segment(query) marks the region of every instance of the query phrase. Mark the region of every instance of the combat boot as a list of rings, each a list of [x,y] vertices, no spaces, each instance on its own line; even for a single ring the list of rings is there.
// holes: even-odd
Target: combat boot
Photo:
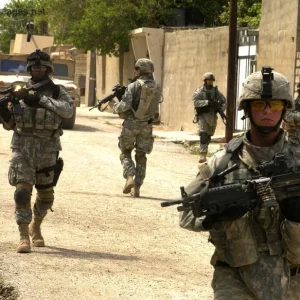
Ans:
[[[130,193],[132,188],[134,187],[134,183],[133,176],[128,176],[126,182],[126,183],[123,189],[123,193],[126,194]]]
[[[131,192],[131,195],[134,197],[140,197],[140,189],[141,185],[135,184]]]
[[[32,239],[33,246],[36,247],[45,247],[45,243],[43,237],[41,233],[41,224],[43,220],[42,218],[37,218],[35,216],[29,226],[29,233]]]
[[[29,232],[28,225],[26,224],[22,224],[20,225],[19,226],[20,238],[20,242],[17,248],[17,252],[20,253],[27,253],[31,252],[30,245]]]
[[[203,163],[206,162],[206,158],[207,152],[204,152],[200,153],[200,156],[199,163]]]

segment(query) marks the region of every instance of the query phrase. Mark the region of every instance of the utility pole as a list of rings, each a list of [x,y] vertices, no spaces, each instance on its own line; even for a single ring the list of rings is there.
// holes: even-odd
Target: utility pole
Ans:
[[[227,109],[226,107],[227,122],[225,136],[226,142],[228,142],[232,139],[233,135],[235,119],[234,117],[235,115],[236,90],[236,70],[237,48],[237,0],[230,0],[230,4],[229,27],[229,40],[228,61],[227,84]]]

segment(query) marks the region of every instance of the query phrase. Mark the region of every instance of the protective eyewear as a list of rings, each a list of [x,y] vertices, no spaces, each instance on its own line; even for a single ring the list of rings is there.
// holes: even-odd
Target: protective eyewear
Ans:
[[[261,111],[265,110],[268,105],[272,111],[278,111],[282,110],[285,106],[285,102],[281,100],[273,100],[269,101],[261,100],[253,100],[255,101],[251,101],[250,104],[251,108],[255,111]]]
[[[47,66],[36,64],[37,65],[32,65],[31,68],[34,69],[46,70],[47,68]]]

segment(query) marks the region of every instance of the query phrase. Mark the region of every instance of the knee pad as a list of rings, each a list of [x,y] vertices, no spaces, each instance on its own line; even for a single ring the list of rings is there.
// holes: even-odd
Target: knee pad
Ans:
[[[23,188],[17,188],[14,194],[14,198],[17,208],[27,208],[29,205],[30,207],[30,201],[31,195],[29,191],[27,189]]]
[[[137,152],[135,156],[136,163],[139,164],[143,164],[145,165],[147,161],[146,154],[147,153],[141,152]]]
[[[131,158],[131,154],[132,150],[124,150],[120,155],[120,159],[121,161],[125,158]]]
[[[200,143],[203,144],[207,144],[210,140],[210,135],[209,137],[208,133],[204,132],[201,132],[200,135]]]
[[[54,190],[52,189],[50,190],[37,190],[37,194],[35,206],[35,209],[40,212],[45,211],[49,209],[53,206],[54,198]]]

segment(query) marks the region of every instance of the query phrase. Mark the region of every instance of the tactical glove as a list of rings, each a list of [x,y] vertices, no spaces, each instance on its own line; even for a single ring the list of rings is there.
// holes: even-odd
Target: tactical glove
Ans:
[[[283,215],[290,221],[298,223],[300,223],[300,197],[294,197],[292,198],[284,199],[281,206]]]
[[[236,220],[242,217],[247,211],[247,209],[243,207],[233,204],[232,203],[222,214],[218,215],[212,215],[206,216],[204,220],[202,222],[204,229],[208,230],[212,229],[213,225],[217,222],[232,221]]]
[[[12,115],[11,114],[8,108],[6,107],[0,107],[0,115],[4,122],[6,122],[6,123],[10,121]]]
[[[30,94],[25,98],[24,99],[24,103],[29,106],[31,107],[35,107],[38,106],[39,102],[41,98],[41,96],[37,93],[33,93],[35,94]]]
[[[14,95],[20,99],[23,99],[28,96],[28,90],[24,88],[22,88],[12,93],[14,94]]]

